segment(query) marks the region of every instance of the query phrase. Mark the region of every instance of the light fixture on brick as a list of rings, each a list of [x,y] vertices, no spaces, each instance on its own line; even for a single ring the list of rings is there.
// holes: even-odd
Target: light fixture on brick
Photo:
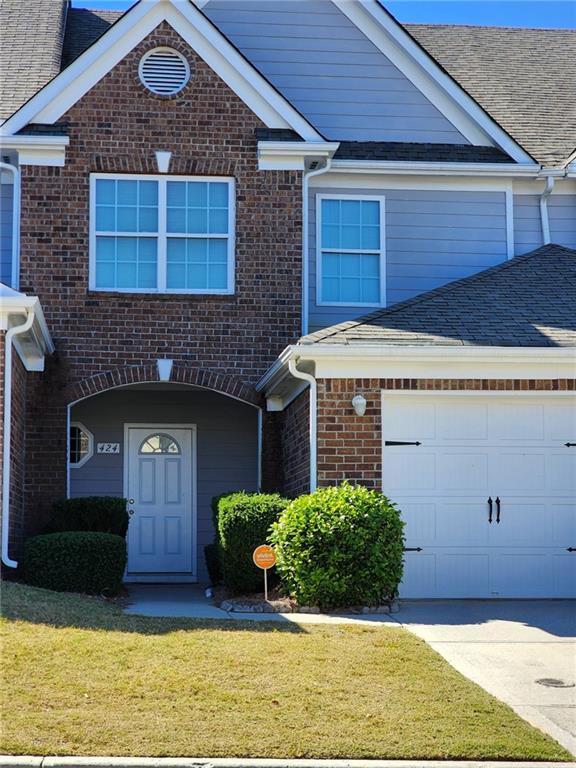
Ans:
[[[351,402],[356,415],[360,416],[364,416],[366,411],[367,402],[365,398],[362,394],[358,394],[354,396]]]

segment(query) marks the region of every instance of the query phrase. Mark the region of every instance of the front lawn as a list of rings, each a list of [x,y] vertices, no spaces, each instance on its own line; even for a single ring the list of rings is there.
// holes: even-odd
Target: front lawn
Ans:
[[[124,616],[117,607],[93,598],[59,594],[6,582],[3,586],[2,753],[80,755],[384,758],[430,758],[570,760],[570,756],[559,745],[517,717],[510,709],[461,676],[424,643],[400,628],[308,625],[304,627],[238,622],[217,623]]]

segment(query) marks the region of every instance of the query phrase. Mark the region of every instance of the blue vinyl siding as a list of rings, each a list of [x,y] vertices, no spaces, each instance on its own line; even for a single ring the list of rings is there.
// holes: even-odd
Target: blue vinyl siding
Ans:
[[[576,195],[558,194],[552,194],[548,200],[548,205],[550,229],[550,233],[552,242],[571,248],[576,249]]]
[[[495,191],[388,190],[384,188],[376,192],[385,197],[386,292],[388,306],[457,279],[462,278],[506,260],[507,256],[505,192]],[[310,264],[309,323],[310,331],[365,314],[367,310],[362,307],[350,307],[316,306],[316,194],[347,194],[375,196],[376,190],[342,189],[313,189],[310,193],[310,218],[309,251]]]
[[[439,111],[351,21],[328,0],[209,0],[202,10],[246,56],[316,128],[328,138],[337,140],[430,142],[468,144],[467,140]]]
[[[541,218],[539,203],[540,198],[539,194],[517,194],[514,198],[514,226],[515,254],[519,256],[543,245]],[[551,242],[567,247],[576,248],[576,195],[570,194],[559,194],[553,192],[548,199],[548,210]]]
[[[197,557],[199,581],[208,581],[203,551],[204,546],[212,541],[214,534],[210,506],[212,496],[229,491],[243,489],[250,491],[257,490],[258,441],[257,436],[257,409],[222,395],[189,387],[181,389],[133,389],[113,391],[85,400],[73,408],[71,420],[80,422],[93,433],[94,441],[94,455],[80,468],[70,470],[70,497],[97,495],[123,496],[124,438],[124,423],[197,424]],[[97,442],[120,442],[121,454],[96,454]]]
[[[10,286],[13,286],[12,265],[12,237],[13,221],[12,217],[13,205],[13,185],[3,182],[0,185],[0,282]]]

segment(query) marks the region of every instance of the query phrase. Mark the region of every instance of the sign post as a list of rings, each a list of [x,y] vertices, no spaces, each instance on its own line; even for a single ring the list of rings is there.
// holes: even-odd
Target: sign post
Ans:
[[[256,566],[264,571],[264,587],[265,601],[268,602],[267,570],[275,565],[276,561],[276,557],[273,548],[267,545],[260,545],[253,551],[253,561]]]

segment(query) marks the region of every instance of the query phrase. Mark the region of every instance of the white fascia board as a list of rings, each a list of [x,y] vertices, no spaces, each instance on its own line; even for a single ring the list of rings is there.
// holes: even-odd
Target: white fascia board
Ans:
[[[287,387],[285,378],[289,377],[288,362],[291,358],[313,366],[315,378],[401,378],[424,379],[542,379],[573,378],[576,373],[576,348],[482,347],[455,346],[433,347],[411,346],[324,344],[298,344],[287,347],[255,387],[270,397],[282,392],[283,408],[293,399],[298,383],[295,379],[291,388]]]
[[[534,163],[533,158],[524,150],[423,50],[407,32],[386,13],[376,0],[331,0],[376,47],[380,49],[456,128],[472,145],[489,146],[496,144],[519,163]]]
[[[306,170],[306,161],[311,159],[320,160],[331,159],[339,146],[339,142],[280,142],[258,141],[258,164],[259,170]]]
[[[147,0],[138,3],[123,16],[97,41],[2,125],[1,132],[6,135],[12,135],[30,122],[53,124],[137,45],[163,21],[168,22],[189,45],[269,128],[291,128],[306,140],[323,141],[322,137],[292,106],[227,40],[191,2],[179,0]]]
[[[69,140],[69,136],[4,136],[0,137],[0,149],[18,153],[18,165],[50,166],[63,167],[65,163],[65,155]]]
[[[353,173],[376,173],[384,175],[403,175],[466,176],[491,177],[525,177],[536,178],[541,171],[541,166],[533,163],[524,165],[503,163],[447,163],[391,161],[334,159],[330,168],[332,172]]]

